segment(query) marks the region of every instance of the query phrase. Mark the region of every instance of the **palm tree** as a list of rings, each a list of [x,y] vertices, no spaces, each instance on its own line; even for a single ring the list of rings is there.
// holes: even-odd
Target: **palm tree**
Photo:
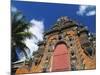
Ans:
[[[17,11],[15,12],[11,11],[11,24],[12,22],[11,27],[11,34],[12,32],[11,37],[11,51],[12,55],[11,53],[12,58],[11,61],[13,62],[17,60],[16,57],[16,49],[18,49],[22,51],[23,51],[24,54],[26,58],[28,57],[26,51],[24,50],[28,49],[29,51],[29,49],[26,45],[24,41],[28,38],[30,39],[32,37],[32,33],[30,32],[29,31],[30,26],[31,28],[31,24],[26,21],[24,16],[23,16],[21,12]]]

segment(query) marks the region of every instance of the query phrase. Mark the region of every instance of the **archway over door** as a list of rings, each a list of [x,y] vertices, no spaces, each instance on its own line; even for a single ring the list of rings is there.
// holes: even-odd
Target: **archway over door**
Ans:
[[[63,42],[58,43],[55,47],[53,57],[52,70],[53,71],[61,71],[70,70],[70,59],[68,53],[68,49],[65,43]]]

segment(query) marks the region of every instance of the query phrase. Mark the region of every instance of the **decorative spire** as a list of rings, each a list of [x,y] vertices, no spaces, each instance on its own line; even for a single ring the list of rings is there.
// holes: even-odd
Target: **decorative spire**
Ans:
[[[68,22],[71,20],[66,16],[64,16],[60,18],[56,21],[61,22],[65,21]]]

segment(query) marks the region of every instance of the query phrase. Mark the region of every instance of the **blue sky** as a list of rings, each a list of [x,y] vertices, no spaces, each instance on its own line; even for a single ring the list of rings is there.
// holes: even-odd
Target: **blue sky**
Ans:
[[[79,12],[82,11],[81,8],[82,5],[78,5],[66,4],[62,4],[48,3],[32,2],[16,1],[12,1],[12,5],[11,3],[12,6],[17,8],[18,10],[22,12],[22,13],[26,18],[26,19],[30,21],[31,20],[34,18],[34,19],[38,20],[42,20],[44,21],[45,29],[46,30],[47,30],[54,25],[58,18],[62,16],[67,16],[74,20],[78,21],[78,22],[83,24],[83,25],[87,26],[90,31],[95,33],[96,31],[96,20],[95,22],[96,17],[95,17],[96,15],[89,11],[95,11],[95,6],[92,6],[88,7],[84,5],[83,10],[83,12]],[[89,12],[93,14],[89,15],[88,14]]]

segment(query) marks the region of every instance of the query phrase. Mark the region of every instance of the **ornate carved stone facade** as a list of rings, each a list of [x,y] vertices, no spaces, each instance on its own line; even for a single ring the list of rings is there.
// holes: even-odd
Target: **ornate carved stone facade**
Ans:
[[[39,53],[34,54],[34,61],[35,65],[32,68],[32,72],[46,72],[59,71],[76,70],[93,69],[97,68],[96,67],[96,38],[94,34],[90,33],[89,32],[87,28],[85,26],[81,25],[78,23],[74,21],[67,17],[62,17],[58,19],[55,25],[46,32],[44,34],[44,41],[39,43],[39,48],[37,52]],[[19,73],[19,71],[16,71],[16,73]],[[61,67],[64,66],[66,67]],[[66,65],[63,65],[64,64]]]

